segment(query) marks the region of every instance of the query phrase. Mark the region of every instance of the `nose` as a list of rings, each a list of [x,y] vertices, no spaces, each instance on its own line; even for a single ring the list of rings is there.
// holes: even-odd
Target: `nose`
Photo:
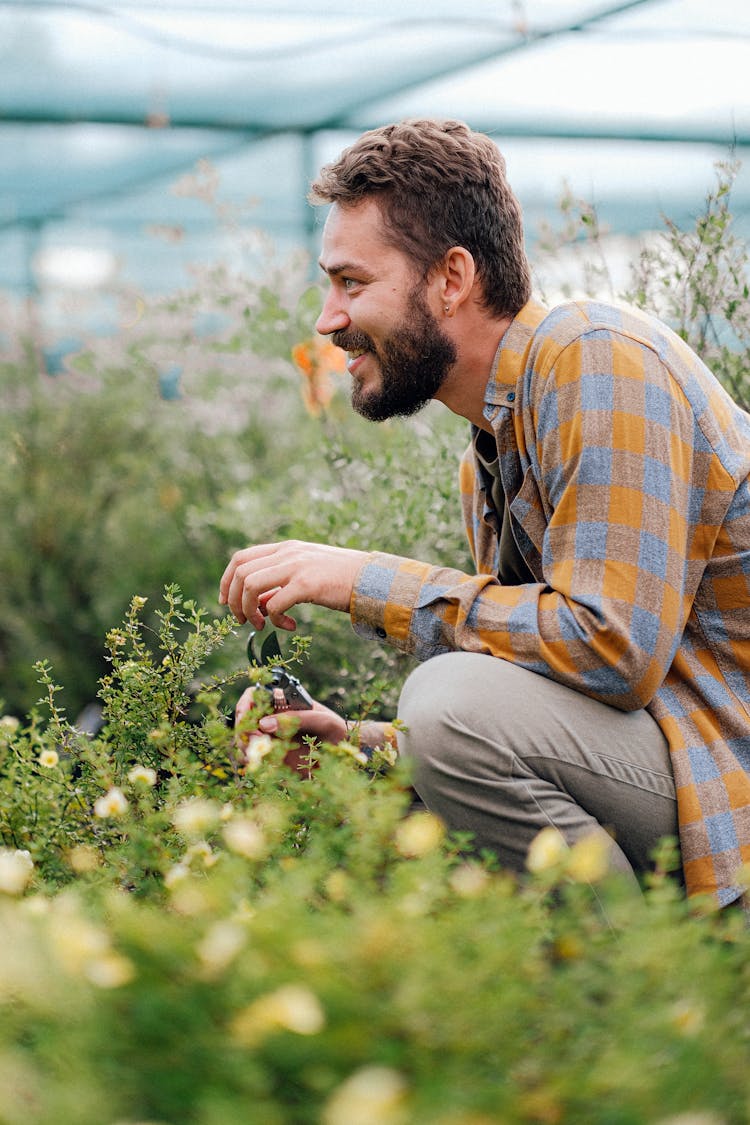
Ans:
[[[329,335],[335,331],[347,328],[350,323],[350,318],[341,305],[334,288],[330,288],[328,292],[321,312],[315,326],[317,332],[322,335]]]

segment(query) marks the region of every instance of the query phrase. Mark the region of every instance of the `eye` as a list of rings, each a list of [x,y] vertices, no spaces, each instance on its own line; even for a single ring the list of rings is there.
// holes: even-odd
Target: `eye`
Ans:
[[[347,277],[342,278],[342,283],[344,288],[347,292],[351,292],[359,286],[360,282],[353,278]]]

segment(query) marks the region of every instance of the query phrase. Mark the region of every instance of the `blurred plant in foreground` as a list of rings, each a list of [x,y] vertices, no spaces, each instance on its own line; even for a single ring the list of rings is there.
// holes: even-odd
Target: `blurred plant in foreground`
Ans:
[[[0,1120],[11,1125],[94,1125],[141,1122],[256,1125],[457,1125],[611,1121],[671,1125],[691,1114],[713,1125],[742,1125],[750,1103],[747,1019],[750,934],[738,914],[690,911],[670,873],[674,857],[667,842],[642,895],[607,872],[600,840],[565,848],[545,835],[533,844],[527,877],[515,879],[412,803],[403,766],[363,766],[345,748],[309,743],[311,769],[303,774],[284,766],[285,741],[274,741],[250,770],[228,719],[225,682],[202,673],[211,650],[229,638],[227,618],[212,619],[171,587],[158,614],[160,636],[146,645],[142,598],[135,598],[125,619],[108,637],[109,670],[100,687],[105,722],[98,736],[86,737],[65,722],[49,668],[39,667],[44,696],[27,723],[0,722],[0,927]]]

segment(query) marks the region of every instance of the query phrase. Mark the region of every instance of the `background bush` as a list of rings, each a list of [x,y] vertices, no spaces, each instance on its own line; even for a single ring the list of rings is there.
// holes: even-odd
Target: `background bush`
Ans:
[[[72,716],[93,698],[105,664],[101,638],[137,593],[157,602],[165,585],[174,582],[203,605],[214,604],[219,578],[232,551],[249,543],[295,537],[390,551],[470,568],[455,483],[457,461],[468,437],[466,424],[436,405],[414,418],[375,426],[353,415],[336,351],[312,341],[321,292],[308,281],[309,264],[302,256],[275,263],[268,251],[264,277],[221,266],[193,271],[193,287],[149,304],[130,298],[124,326],[114,338],[90,340],[59,375],[48,375],[30,341],[0,361],[0,447],[5,451],[0,500],[9,533],[0,538],[0,570],[4,578],[0,612],[0,695],[14,714],[24,715],[37,698],[33,663],[43,656],[52,662]],[[733,233],[729,200],[735,165],[717,167],[717,180],[692,231],[682,232],[667,221],[660,242],[645,249],[625,296],[668,319],[709,364],[739,402],[748,399],[750,332],[746,245]],[[311,688],[330,702],[349,706],[373,680],[381,684],[382,710],[391,710],[408,661],[384,647],[360,641],[339,616],[304,608],[300,615],[302,629],[315,634],[315,658],[309,670]],[[606,247],[594,210],[569,196],[560,202],[565,222],[538,256],[537,288],[544,294],[546,272],[564,244],[579,250],[583,290],[607,286]],[[242,642],[239,637],[229,657],[240,657]],[[223,207],[202,187],[220,217]]]

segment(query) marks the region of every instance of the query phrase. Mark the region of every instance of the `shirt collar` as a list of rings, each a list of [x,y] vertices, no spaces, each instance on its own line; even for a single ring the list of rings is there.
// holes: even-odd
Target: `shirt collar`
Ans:
[[[513,406],[515,402],[517,385],[522,373],[529,344],[537,328],[548,314],[548,310],[533,299],[526,303],[516,315],[501,339],[493,363],[493,367],[485,392],[485,416],[494,407],[501,405]]]

